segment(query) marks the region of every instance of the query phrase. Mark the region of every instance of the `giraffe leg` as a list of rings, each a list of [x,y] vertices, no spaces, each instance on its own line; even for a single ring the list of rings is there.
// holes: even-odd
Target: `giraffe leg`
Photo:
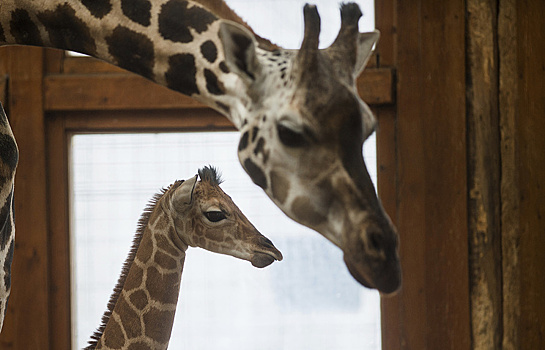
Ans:
[[[15,231],[13,209],[14,177],[16,168],[18,161],[18,149],[6,115],[0,103],[0,331],[1,331],[6,310],[11,287],[11,266],[13,258]]]

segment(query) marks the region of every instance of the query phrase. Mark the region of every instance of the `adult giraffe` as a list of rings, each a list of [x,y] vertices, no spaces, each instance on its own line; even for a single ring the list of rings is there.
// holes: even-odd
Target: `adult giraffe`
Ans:
[[[341,5],[341,28],[335,41],[328,49],[318,50],[320,19],[315,6],[306,5],[304,9],[305,25],[304,39],[300,50],[284,50],[256,37],[221,0],[201,0],[197,2],[178,0],[2,0],[0,4],[0,45],[18,44],[59,48],[85,53],[124,68],[194,98],[224,114],[242,132],[238,149],[240,162],[255,183],[262,188],[283,212],[296,221],[317,231],[343,250],[345,262],[353,277],[366,286],[388,294],[396,291],[401,283],[397,232],[379,201],[364,163],[361,150],[363,142],[373,132],[376,122],[369,108],[358,96],[354,81],[363,69],[379,36],[378,32],[358,33],[358,23],[361,13],[356,3]],[[12,188],[12,182],[3,180],[2,194]],[[9,200],[2,203],[3,211],[11,209]],[[10,288],[1,297],[6,300]]]

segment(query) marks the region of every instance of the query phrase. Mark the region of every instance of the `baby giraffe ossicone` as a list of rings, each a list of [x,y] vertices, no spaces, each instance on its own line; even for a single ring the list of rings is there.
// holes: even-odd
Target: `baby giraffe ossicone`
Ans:
[[[282,260],[282,254],[274,246],[271,241],[259,233],[226,193],[219,187],[221,181],[215,167],[204,167],[198,171],[198,175],[185,181],[177,181],[155,196],[141,217],[131,251],[123,267],[121,275],[108,304],[108,308],[103,317],[102,324],[92,337],[87,349],[125,349],[130,350],[167,349],[170,337],[177,303],[186,251],[188,247],[200,247],[213,252],[229,255],[249,261],[257,268],[266,267],[276,260]]]

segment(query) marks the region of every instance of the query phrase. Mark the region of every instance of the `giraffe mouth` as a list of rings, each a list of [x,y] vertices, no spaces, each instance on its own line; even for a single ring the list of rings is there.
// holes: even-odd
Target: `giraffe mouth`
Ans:
[[[369,276],[365,271],[365,269],[359,268],[358,265],[354,263],[345,255],[344,258],[345,263],[350,273],[359,283],[368,288],[373,289],[377,289],[383,295],[393,295],[401,288],[401,270],[396,269],[391,273],[384,273],[376,278]]]
[[[253,254],[250,261],[254,267],[261,268],[265,267],[271,264],[275,261],[281,261],[283,258],[282,254],[273,244],[270,240],[263,236],[259,238],[260,249],[253,252]]]
[[[251,262],[253,266],[259,268],[263,268],[271,264],[276,260],[280,261],[282,259],[279,259],[273,256],[266,253],[257,252],[256,254],[255,252],[251,259]]]

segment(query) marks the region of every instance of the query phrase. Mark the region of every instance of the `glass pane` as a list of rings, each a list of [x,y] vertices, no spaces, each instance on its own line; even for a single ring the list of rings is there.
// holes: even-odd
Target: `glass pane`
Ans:
[[[76,135],[71,140],[73,299],[73,330],[75,347],[82,348],[98,325],[131,244],[138,218],[149,199],[162,187],[167,186],[176,179],[186,179],[194,175],[199,167],[210,164],[220,167],[226,181],[222,186],[259,230],[273,241],[286,258],[264,269],[255,269],[248,262],[189,247],[183,273],[181,291],[171,342],[171,349],[380,349],[380,314],[378,293],[364,288],[355,282],[344,266],[341,251],[319,235],[288,219],[245,174],[237,159],[238,132],[200,133],[110,134]],[[366,161],[374,179],[376,178],[375,139],[369,139],[364,150]]]
[[[226,0],[226,2],[242,19],[248,23],[255,33],[286,49],[299,49],[303,38],[304,25],[303,20],[303,8],[306,3],[316,4],[321,20],[320,48],[328,47],[334,40],[340,27],[340,17],[339,6],[342,1],[322,0],[248,0]],[[356,0],[362,12],[363,16],[359,23],[360,32],[372,31],[375,27],[374,14],[374,0]]]

